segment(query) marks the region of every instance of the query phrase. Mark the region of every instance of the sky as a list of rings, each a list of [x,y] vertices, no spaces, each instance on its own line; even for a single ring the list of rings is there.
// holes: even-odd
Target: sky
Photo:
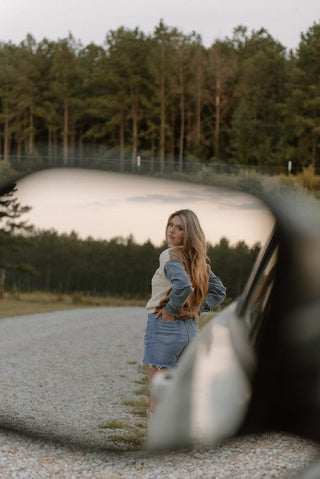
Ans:
[[[38,42],[45,38],[53,40],[66,37],[70,33],[85,46],[92,42],[102,46],[107,32],[123,26],[130,28],[138,27],[146,33],[151,33],[162,18],[166,25],[179,28],[185,34],[195,31],[201,35],[204,46],[208,47],[217,39],[232,37],[233,29],[240,24],[246,26],[249,31],[258,30],[263,27],[288,50],[298,48],[301,32],[305,33],[313,24],[320,22],[320,0],[160,0],[32,0],[0,0],[0,41],[11,41],[16,44],[20,43],[30,32]]]
[[[82,239],[90,237],[97,239],[108,240],[117,237],[128,238],[131,234],[139,245],[150,239],[154,245],[160,246],[165,238],[165,227],[168,216],[173,212],[182,208],[192,209],[198,216],[208,241],[212,244],[218,243],[222,237],[228,238],[231,245],[243,240],[250,246],[257,242],[264,244],[272,229],[273,219],[262,203],[252,196],[228,190],[211,187],[204,185],[173,181],[134,175],[71,168],[41,171],[18,181],[18,198],[21,204],[32,208],[29,214],[23,217],[39,229],[49,230],[54,229],[60,233],[70,233],[75,230]]]

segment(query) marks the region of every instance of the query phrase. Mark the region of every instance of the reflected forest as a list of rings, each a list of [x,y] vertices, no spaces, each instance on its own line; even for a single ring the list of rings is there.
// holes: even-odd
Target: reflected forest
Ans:
[[[137,244],[132,237],[126,238],[115,238],[108,241],[89,238],[85,240],[80,239],[76,233],[66,234],[59,234],[55,231],[38,231],[28,237],[27,243],[19,253],[13,253],[7,254],[7,259],[11,266],[7,271],[6,284],[6,290],[24,292],[41,291],[65,294],[79,293],[90,296],[117,297],[128,299],[146,299],[150,295],[152,275],[159,265],[159,255],[166,247],[165,243],[160,247],[156,247],[150,241],[143,244]],[[213,246],[209,244],[208,256],[211,260],[213,271],[222,278],[227,288],[228,298],[233,299],[242,291],[259,250],[259,244],[249,248],[243,241],[231,246],[227,238],[222,238],[219,243]],[[26,239],[18,236],[17,242],[25,243]]]
[[[208,48],[204,47],[200,36],[195,32],[188,35],[160,21],[152,34],[145,34],[138,28],[131,30],[123,27],[108,32],[103,47],[92,44],[84,46],[72,36],[56,41],[44,39],[38,43],[30,34],[19,46],[9,42],[0,44],[0,160],[11,163],[15,170],[26,169],[27,162],[45,160],[46,166],[79,165],[107,158],[115,160],[120,171],[138,161],[147,163],[149,171],[182,171],[184,162],[230,164],[260,169],[264,172],[278,174],[286,170],[288,162],[292,162],[292,173],[311,165],[319,172],[319,120],[320,24],[315,23],[303,34],[298,49],[289,52],[264,29],[250,32],[243,26],[235,27],[232,38],[216,41]]]
[[[151,279],[158,266],[160,252],[167,247],[165,242],[158,248],[149,241],[138,245],[133,237],[123,238],[119,237],[108,240],[97,240],[90,237],[82,240],[74,231],[70,234],[60,234],[54,230],[35,230],[21,218],[28,208],[20,205],[15,196],[15,191],[11,191],[1,197],[0,202],[0,263],[3,273],[5,270],[5,289],[7,293],[42,291],[58,294],[79,294],[87,296],[116,297],[127,299],[147,299],[151,291]],[[217,245],[208,244],[208,255],[213,271],[222,278],[227,290],[227,299],[232,300],[239,295],[245,285],[254,262],[260,249],[259,243],[249,248],[243,240],[232,246],[226,238],[222,238]]]

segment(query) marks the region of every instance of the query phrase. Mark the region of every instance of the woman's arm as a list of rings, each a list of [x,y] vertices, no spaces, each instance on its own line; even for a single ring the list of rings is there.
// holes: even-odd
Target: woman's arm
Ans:
[[[223,301],[226,295],[226,288],[218,277],[210,270],[209,281],[208,292],[205,298],[204,304],[202,306],[199,312],[209,311],[219,304]]]
[[[169,300],[167,304],[163,308],[165,312],[172,316],[178,315],[181,311],[187,299],[193,291],[193,288],[189,277],[182,263],[176,260],[169,260],[165,265],[165,273],[167,277],[172,283],[172,288],[169,295]]]

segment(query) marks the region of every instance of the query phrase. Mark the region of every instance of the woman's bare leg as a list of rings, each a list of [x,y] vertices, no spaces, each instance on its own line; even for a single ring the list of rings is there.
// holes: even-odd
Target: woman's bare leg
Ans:
[[[157,368],[156,366],[152,366],[146,365],[149,388],[150,386],[154,375],[160,371],[166,370],[168,368]],[[153,413],[155,412],[157,402],[155,398],[152,395],[150,391],[150,412]]]

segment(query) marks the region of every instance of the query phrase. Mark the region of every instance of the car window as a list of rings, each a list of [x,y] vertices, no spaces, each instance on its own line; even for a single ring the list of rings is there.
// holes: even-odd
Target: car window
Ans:
[[[258,341],[264,325],[264,320],[269,310],[271,302],[271,293],[273,288],[275,277],[278,253],[278,247],[276,247],[265,262],[263,268],[255,279],[254,290],[249,302],[247,321],[249,326],[250,336],[255,346]]]

